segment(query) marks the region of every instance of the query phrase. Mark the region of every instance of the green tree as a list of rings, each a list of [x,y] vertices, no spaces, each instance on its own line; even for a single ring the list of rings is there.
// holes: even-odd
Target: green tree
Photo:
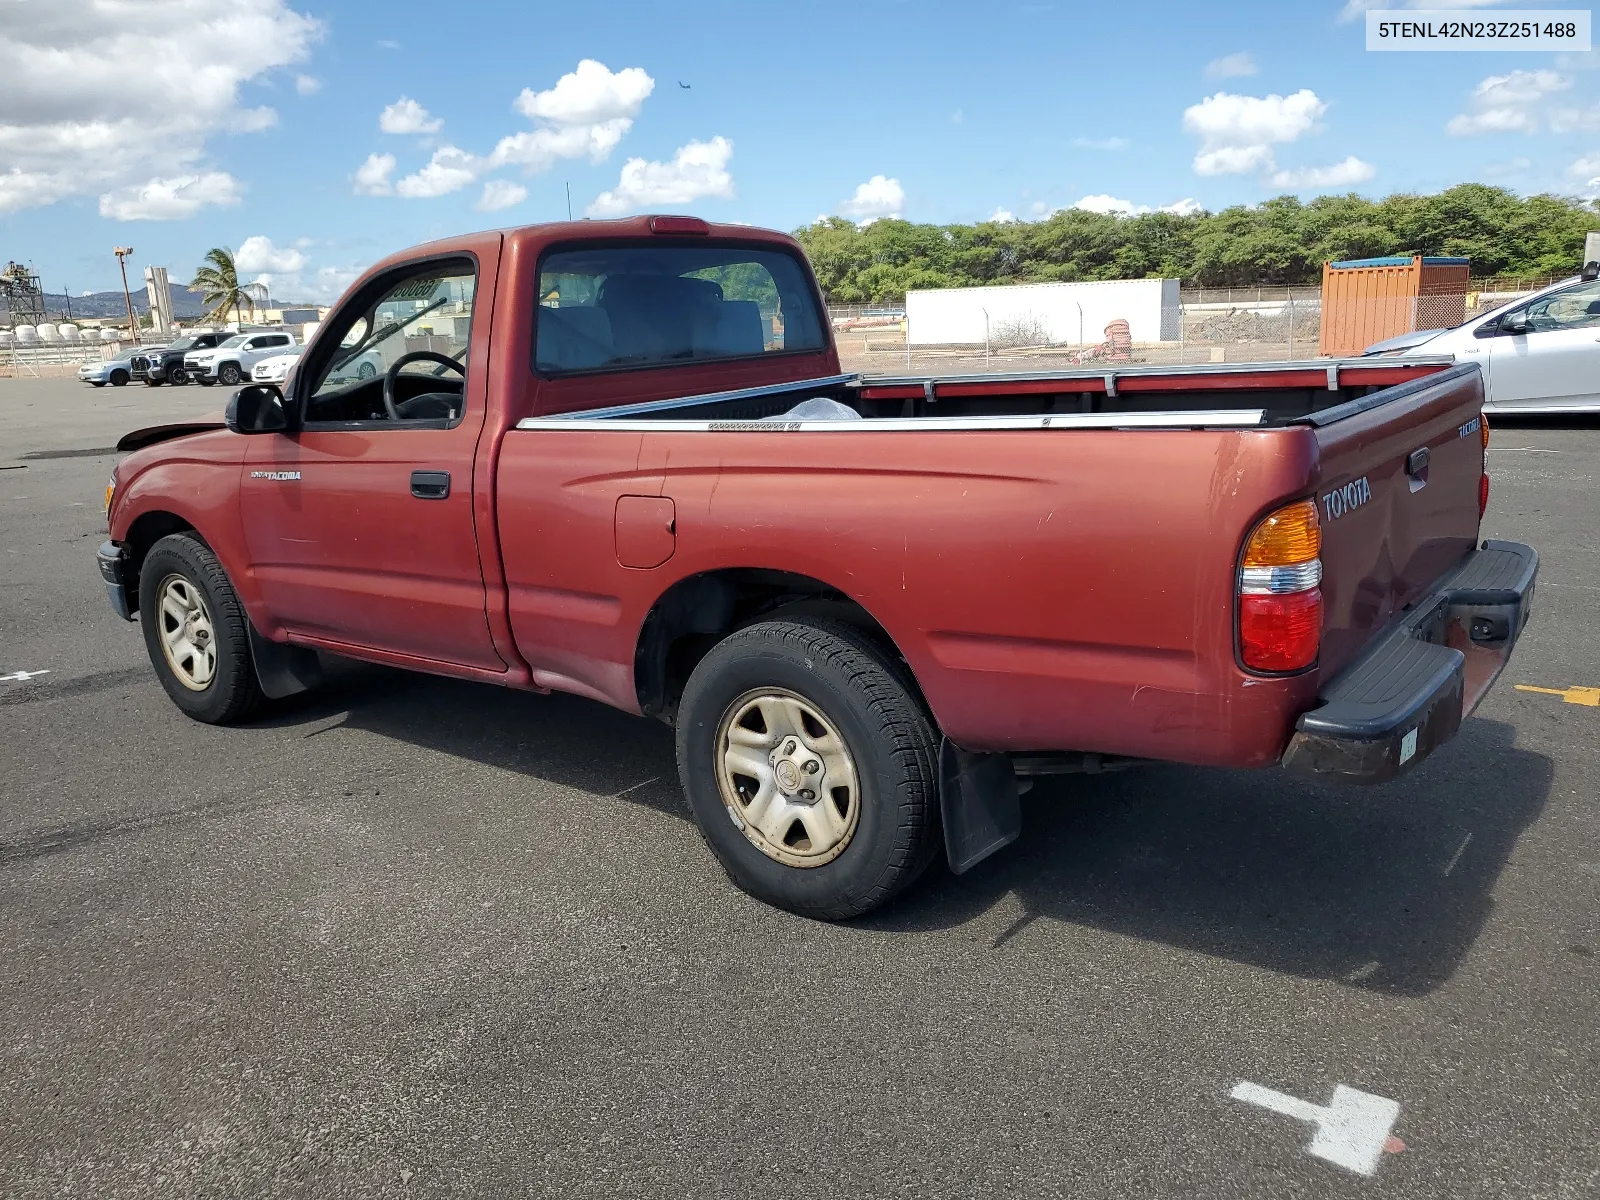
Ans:
[[[232,251],[224,247],[216,247],[207,252],[202,266],[197,271],[189,286],[202,292],[208,319],[226,322],[231,310],[237,319],[241,319],[244,306],[249,305],[254,312],[254,300],[246,288],[240,285]]]
[[[990,285],[999,283],[1161,277],[1210,286],[1317,283],[1323,261],[1414,253],[1469,257],[1475,277],[1508,273],[1535,276],[1576,270],[1586,232],[1600,228],[1597,203],[1551,195],[1520,197],[1505,189],[1464,183],[1432,196],[1400,193],[1376,201],[1356,194],[1322,196],[1305,203],[1290,195],[1215,212],[1149,213],[1130,218],[1066,209],[1040,221],[938,226],[883,219],[861,228],[841,218],[825,218],[796,232],[830,300],[847,303],[899,301],[908,288]]]

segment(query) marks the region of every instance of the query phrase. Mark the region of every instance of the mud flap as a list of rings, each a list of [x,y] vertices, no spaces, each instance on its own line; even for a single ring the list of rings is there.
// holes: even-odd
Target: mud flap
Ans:
[[[1017,839],[1021,830],[1020,791],[1012,763],[1008,755],[971,753],[960,749],[946,739],[940,745],[940,799],[946,848],[950,869],[959,875]]]
[[[252,657],[260,688],[269,699],[279,699],[316,687],[322,680],[321,662],[316,652],[304,647],[274,642],[262,636],[248,617]]]

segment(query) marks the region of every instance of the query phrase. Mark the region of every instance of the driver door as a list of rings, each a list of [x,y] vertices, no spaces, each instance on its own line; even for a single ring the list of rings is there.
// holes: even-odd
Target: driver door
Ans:
[[[328,322],[298,366],[285,407],[300,415],[299,428],[252,439],[242,484],[242,519],[255,578],[269,616],[291,636],[337,651],[345,647],[494,672],[506,670],[490,636],[473,515],[473,469],[476,446],[485,421],[489,315],[499,249],[497,235],[475,255],[454,254],[407,264],[364,284]]]

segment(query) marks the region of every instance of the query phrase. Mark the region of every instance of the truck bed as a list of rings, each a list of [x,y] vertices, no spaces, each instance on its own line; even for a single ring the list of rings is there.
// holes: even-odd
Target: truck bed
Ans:
[[[634,655],[642,625],[663,593],[700,576],[745,569],[802,581],[856,602],[895,640],[947,736],[971,750],[1078,750],[1202,763],[1258,766],[1278,759],[1295,716],[1315,705],[1318,690],[1476,544],[1482,452],[1476,433],[1483,388],[1476,367],[1443,360],[1101,369],[1043,375],[892,379],[833,376],[768,387],[525,419],[505,436],[496,476],[501,536],[511,627],[537,682],[638,709]],[[1352,488],[1324,525],[1324,638],[1315,668],[1267,678],[1240,667],[1235,644],[1236,565],[1246,534],[1267,513],[1292,499],[1327,496]],[[845,404],[860,417],[819,421],[783,419],[799,400],[822,396]],[[1407,479],[1408,454],[1432,446],[1431,482],[1421,491]],[[629,557],[648,543],[656,555]]]

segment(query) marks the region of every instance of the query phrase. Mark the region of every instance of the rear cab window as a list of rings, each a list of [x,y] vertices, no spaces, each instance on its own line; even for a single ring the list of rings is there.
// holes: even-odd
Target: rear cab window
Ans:
[[[782,250],[737,246],[639,246],[635,244],[559,249],[548,253],[541,262],[535,336],[535,370],[543,376],[635,369],[821,350],[826,346],[823,322],[808,275],[797,259]]]

